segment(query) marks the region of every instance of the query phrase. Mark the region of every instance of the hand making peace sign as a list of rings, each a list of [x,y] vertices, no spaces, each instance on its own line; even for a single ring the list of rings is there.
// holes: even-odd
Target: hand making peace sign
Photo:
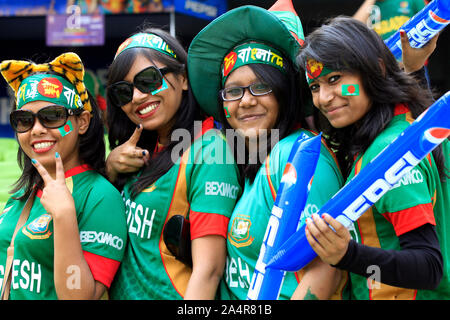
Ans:
[[[38,172],[41,176],[44,182],[44,186],[42,195],[40,201],[46,211],[54,217],[59,214],[64,214],[71,211],[75,212],[75,207],[72,195],[67,187],[65,180],[65,174],[62,159],[57,151],[55,154],[56,169],[55,178],[51,176],[45,167],[36,160],[32,158],[32,162]]]

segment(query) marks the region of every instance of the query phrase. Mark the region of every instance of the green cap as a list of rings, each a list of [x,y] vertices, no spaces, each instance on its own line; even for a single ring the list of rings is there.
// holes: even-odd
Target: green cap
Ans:
[[[290,60],[297,69],[295,61],[304,39],[300,21],[293,7],[291,0],[280,0],[268,10],[255,6],[244,6],[231,10],[215,19],[202,30],[198,34],[192,41],[188,51],[188,76],[194,94],[201,108],[208,114],[218,119],[219,115],[219,106],[218,93],[222,86],[224,62],[224,58],[238,46],[247,43],[256,43],[263,44],[266,48],[271,48],[282,56]]]

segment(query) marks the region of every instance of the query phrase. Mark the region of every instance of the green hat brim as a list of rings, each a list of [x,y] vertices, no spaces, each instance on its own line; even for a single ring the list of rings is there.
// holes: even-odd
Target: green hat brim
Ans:
[[[300,45],[281,21],[268,10],[255,6],[242,6],[226,13],[215,19],[202,30],[198,34],[192,41],[188,51],[188,74],[191,87],[200,107],[209,115],[219,120],[218,92],[221,88],[222,70],[222,63],[225,56],[237,45],[249,41],[259,41],[272,46],[280,51],[295,64],[295,60],[300,48]]]

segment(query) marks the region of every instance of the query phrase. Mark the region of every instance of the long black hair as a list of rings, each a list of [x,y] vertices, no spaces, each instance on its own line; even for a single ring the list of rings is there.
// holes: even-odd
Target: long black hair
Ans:
[[[433,101],[430,91],[421,87],[415,79],[401,70],[396,60],[381,38],[363,23],[351,18],[341,16],[332,19],[308,35],[298,57],[298,63],[305,69],[307,59],[311,58],[322,63],[331,70],[351,72],[360,75],[365,91],[373,104],[365,116],[356,123],[340,129],[333,128],[323,115],[316,110],[316,126],[323,131],[331,147],[336,150],[337,159],[344,174],[348,176],[355,156],[364,153],[374,140],[387,126],[394,116],[394,108],[399,103],[406,103],[414,119],[418,117]],[[438,147],[433,152],[440,176],[444,178],[444,158],[442,154],[442,148]]]
[[[79,135],[78,145],[79,149],[79,157],[82,163],[88,165],[94,170],[106,177],[105,160],[105,152],[104,129],[103,122],[101,117],[100,110],[97,105],[95,98],[88,92],[90,103],[92,107],[90,123],[87,131],[83,134]],[[39,188],[43,188],[43,181],[40,175],[34,166],[32,165],[31,160],[25,153],[19,144],[17,156],[18,165],[22,171],[21,175],[14,185],[10,193],[14,193],[22,189],[25,190],[23,194],[16,199],[20,200],[25,199],[31,194],[35,185]]]
[[[137,56],[140,54],[152,62],[157,61],[165,65],[176,74],[182,74],[186,75],[187,54],[185,50],[182,46],[176,39],[166,32],[157,28],[146,27],[139,33],[147,33],[154,34],[162,38],[174,52],[177,57],[176,59],[152,49],[144,48],[134,48],[124,51],[114,60],[109,69],[108,80],[108,85],[123,80],[129,71]],[[158,140],[157,132],[144,129],[136,146],[149,150],[151,159],[148,165],[144,167],[142,172],[132,187],[132,196],[135,196],[167,172],[174,164],[172,160],[172,150],[177,145],[178,141],[172,141],[160,152],[154,155],[152,155]],[[137,125],[131,121],[121,107],[114,104],[107,98],[107,119],[109,130],[108,136],[111,150],[127,141],[131,137]],[[181,103],[175,115],[175,120],[170,132],[169,137],[175,129],[187,129],[193,138],[194,136],[194,121],[202,119],[195,99],[189,85],[188,86],[188,91],[183,90],[182,95]],[[132,174],[119,174],[115,184],[120,190]],[[173,85],[167,79],[168,85]]]
[[[301,80],[298,72],[296,72],[288,59],[285,59],[286,73],[284,73],[272,66],[264,64],[250,64],[248,65],[260,81],[266,83],[271,87],[279,106],[278,117],[274,126],[272,129],[278,130],[278,139],[281,140],[292,133],[300,126],[307,128],[302,109],[302,96],[300,93],[300,84]],[[241,161],[238,160],[238,166],[243,177],[253,182],[259,169],[266,158],[257,157],[249,161],[251,156],[246,148],[245,158]],[[223,101],[219,95],[219,107],[220,121],[223,127],[223,130],[232,129],[226,118],[223,107]],[[267,136],[266,145],[257,147],[265,150],[264,154],[269,154],[273,146],[271,137]],[[238,155],[239,151],[234,143],[234,155]],[[270,129],[267,134],[270,135]]]

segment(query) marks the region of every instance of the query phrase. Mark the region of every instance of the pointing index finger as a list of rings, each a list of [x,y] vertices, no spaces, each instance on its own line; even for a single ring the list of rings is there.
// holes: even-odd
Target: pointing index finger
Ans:
[[[141,134],[143,130],[143,128],[142,124],[139,124],[135,130],[130,138],[129,137],[128,143],[134,145],[132,146],[136,146],[140,138]]]

